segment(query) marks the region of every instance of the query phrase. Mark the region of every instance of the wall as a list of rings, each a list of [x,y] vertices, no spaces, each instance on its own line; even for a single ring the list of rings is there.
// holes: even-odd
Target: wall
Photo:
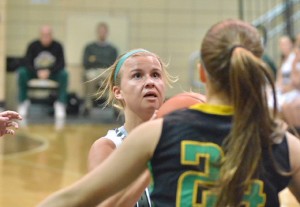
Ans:
[[[6,0],[1,0],[0,3],[0,110],[3,110],[3,106],[5,99],[5,77],[6,65],[5,61],[6,53],[6,43],[5,39],[6,23]]]
[[[122,46],[120,50],[121,53],[128,49],[135,48],[145,48],[156,53],[162,57],[165,61],[170,63],[169,67],[171,74],[179,76],[180,80],[176,86],[169,91],[169,95],[176,93],[183,90],[189,90],[191,87],[188,77],[189,55],[200,48],[200,42],[205,32],[214,23],[222,19],[229,18],[237,18],[238,12],[237,0],[220,1],[218,0],[155,0],[151,1],[147,0],[74,0],[70,1],[66,0],[44,0],[45,4],[32,4],[33,0],[9,0],[7,3],[7,55],[14,56],[22,56],[25,52],[27,44],[37,36],[39,25],[47,23],[53,25],[56,38],[60,40],[65,46],[66,57],[69,57],[68,53],[72,53],[72,51],[66,49],[71,47],[66,43],[70,42],[69,38],[80,34],[70,34],[69,25],[68,26],[70,17],[79,15],[86,16],[104,16],[110,18],[117,18],[126,19],[128,26],[126,33],[127,37],[127,44]],[[68,68],[70,72],[70,91],[75,91],[81,94],[80,76],[80,65],[69,63]],[[119,33],[110,40],[117,42],[118,38],[125,34]],[[82,26],[82,23],[77,25],[79,31]],[[83,33],[87,31],[81,30]],[[87,39],[87,42],[92,41]]]

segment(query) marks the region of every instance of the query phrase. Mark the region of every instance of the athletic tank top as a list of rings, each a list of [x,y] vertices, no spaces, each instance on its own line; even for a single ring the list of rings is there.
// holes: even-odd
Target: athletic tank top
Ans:
[[[121,127],[111,130],[107,131],[109,132],[102,138],[104,138],[111,140],[115,145],[117,149],[122,143],[128,134],[124,126],[121,126]],[[151,207],[151,202],[149,192],[147,187],[139,200],[135,206],[136,207]]]
[[[203,104],[198,104],[189,109],[176,111],[164,117],[161,136],[150,163],[150,168],[154,181],[151,195],[151,199],[155,207],[190,207],[195,206],[210,207],[214,206],[217,198],[202,184],[214,183],[217,179],[219,175],[219,169],[218,164],[224,153],[222,149],[222,143],[224,139],[230,132],[233,112],[232,108],[228,106],[215,106]],[[269,207],[279,207],[278,193],[289,184],[290,177],[283,176],[276,172],[267,150],[263,150],[262,167],[258,176],[254,178],[249,190],[244,196],[245,206],[258,207],[266,206]],[[276,161],[282,169],[290,171],[289,154],[286,137],[280,144],[274,144],[272,148],[273,155]]]

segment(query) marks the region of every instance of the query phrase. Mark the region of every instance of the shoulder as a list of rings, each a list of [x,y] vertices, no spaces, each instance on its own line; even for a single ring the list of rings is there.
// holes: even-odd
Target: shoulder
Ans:
[[[86,44],[85,49],[89,49],[95,47],[96,45],[96,43],[94,42],[90,42]]]
[[[62,47],[62,43],[58,42],[60,41],[54,40],[53,40],[52,44],[57,47]]]
[[[97,139],[92,145],[90,149],[90,156],[88,157],[98,157],[99,153],[100,152],[106,154],[110,154],[115,148],[116,150],[116,145],[110,140],[103,137]]]
[[[290,163],[292,171],[294,170],[298,171],[296,170],[300,169],[300,159],[299,155],[300,149],[300,140],[296,137],[290,133],[287,133],[287,140],[288,144],[289,152]]]
[[[94,150],[99,150],[103,148],[103,147],[108,148],[115,149],[116,147],[116,146],[112,140],[111,142],[111,140],[104,137],[100,137],[102,138],[97,139],[92,145],[91,149]]]
[[[114,44],[110,42],[106,42],[105,47],[111,49],[111,50],[115,50],[116,52],[117,48]]]
[[[159,118],[157,119],[148,121],[141,124],[132,131],[135,131],[135,133],[141,132],[145,132],[146,131],[150,133],[152,133],[152,129],[155,131],[159,130],[162,126],[163,120],[163,118]],[[151,130],[149,130],[150,128]]]
[[[142,150],[146,150],[144,151],[151,157],[153,154],[160,139],[160,138],[162,131],[163,122],[163,118],[159,118],[154,120],[153,120],[143,123],[135,128],[128,136],[125,141],[126,142],[134,139],[134,141],[130,141],[131,144],[137,146],[131,146],[135,149],[139,148],[140,146],[144,146]]]
[[[41,44],[39,40],[35,40],[29,43],[29,47],[35,47],[41,45]]]
[[[110,43],[110,47],[113,49],[111,50],[118,51],[117,47],[115,45],[111,44]]]
[[[89,170],[91,170],[95,168],[107,158],[116,148],[116,147],[112,141],[107,139],[101,138],[100,138],[94,142],[90,149],[88,157],[88,166]]]

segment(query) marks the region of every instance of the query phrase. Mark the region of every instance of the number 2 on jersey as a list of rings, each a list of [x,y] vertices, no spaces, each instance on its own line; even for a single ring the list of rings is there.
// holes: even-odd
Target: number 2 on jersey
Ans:
[[[180,175],[178,181],[177,194],[176,207],[210,207],[215,205],[217,198],[215,194],[208,190],[205,190],[204,187],[213,185],[219,177],[220,172],[218,164],[219,164],[224,155],[223,150],[217,145],[213,143],[206,143],[194,141],[182,141],[181,146],[181,159],[180,161],[182,165],[195,166],[195,170],[187,171]],[[245,194],[243,200],[243,204],[248,207],[259,207],[264,206],[265,202],[265,195],[262,190],[263,189],[263,185],[262,181],[258,180],[253,180],[253,182]],[[201,197],[200,195],[201,200],[199,200],[198,195],[198,191],[202,186]],[[198,169],[200,165],[201,170]]]

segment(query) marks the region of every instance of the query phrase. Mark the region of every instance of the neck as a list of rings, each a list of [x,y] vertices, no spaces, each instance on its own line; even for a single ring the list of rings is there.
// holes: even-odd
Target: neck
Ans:
[[[231,104],[227,97],[218,95],[208,95],[207,93],[206,99],[206,103],[213,105],[231,105]]]
[[[147,116],[145,116],[145,113],[142,113],[140,114],[144,116],[141,116],[129,110],[124,110],[125,121],[124,126],[127,132],[129,133],[131,131],[136,127],[144,122],[148,121],[151,117],[153,115]]]
[[[104,40],[98,39],[98,43],[101,44],[107,43],[106,42],[106,40]]]
[[[224,93],[218,92],[217,92],[214,90],[213,89],[209,83],[207,84],[206,85],[206,92],[207,90],[206,97],[206,103],[214,105],[232,105],[228,96],[227,97]]]

